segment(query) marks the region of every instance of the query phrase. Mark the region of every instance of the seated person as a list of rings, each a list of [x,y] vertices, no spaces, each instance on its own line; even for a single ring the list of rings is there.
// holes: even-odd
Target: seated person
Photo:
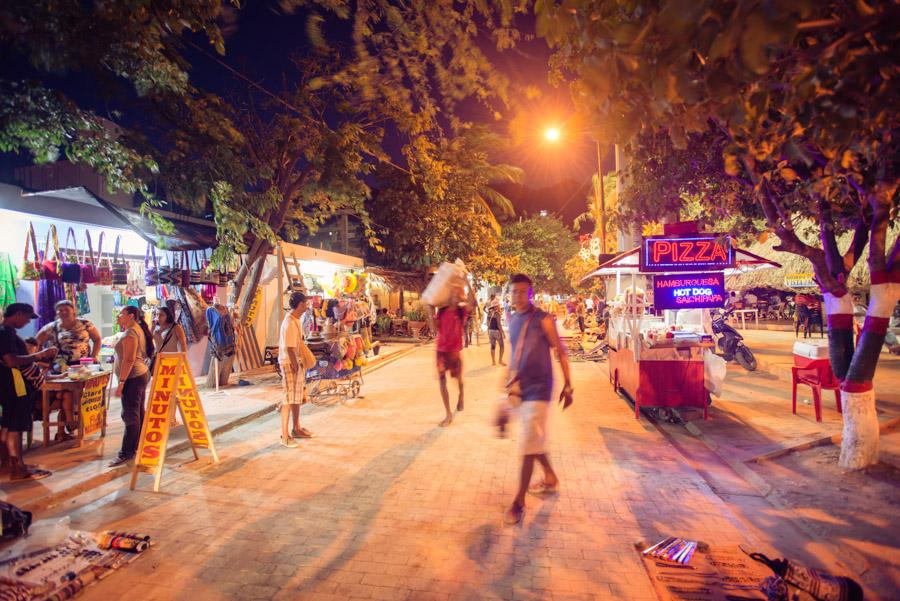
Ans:
[[[41,328],[35,337],[39,348],[56,347],[59,352],[58,359],[63,358],[66,364],[77,365],[82,358],[92,358],[97,363],[102,345],[100,333],[90,320],[78,317],[74,303],[68,300],[60,300],[55,306],[57,319]],[[65,415],[66,430],[70,432],[76,428],[72,392],[66,392],[53,394],[61,397],[62,408]],[[67,439],[67,435],[64,431],[62,439]]]
[[[50,369],[50,364],[45,362],[35,362],[20,370],[23,376],[37,393],[34,397],[33,421],[42,421],[42,396],[40,392],[44,383],[46,374]],[[61,395],[51,395],[48,411],[48,418],[54,411],[58,412],[56,421],[57,427],[56,442],[73,438],[65,432],[65,412],[63,408]],[[32,337],[24,340],[27,354],[34,354],[40,350],[36,339]]]

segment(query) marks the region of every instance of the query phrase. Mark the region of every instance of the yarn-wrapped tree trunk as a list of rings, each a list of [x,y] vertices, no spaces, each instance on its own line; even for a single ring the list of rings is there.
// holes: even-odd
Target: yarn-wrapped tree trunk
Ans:
[[[849,469],[860,469],[877,463],[879,456],[879,430],[873,380],[893,308],[900,299],[900,237],[895,241],[889,253],[886,247],[887,235],[893,191],[886,187],[877,186],[866,194],[860,189],[861,213],[850,246],[842,253],[838,247],[832,205],[824,200],[819,201],[818,210],[821,248],[805,244],[792,228],[790,218],[786,218],[775,196],[763,184],[760,196],[767,218],[781,240],[781,249],[805,256],[813,265],[816,280],[824,294],[828,328],[829,356],[832,370],[840,382],[843,413],[843,427],[839,465]],[[868,242],[868,261],[871,277],[870,299],[859,339],[854,344],[853,323],[853,304],[846,285],[850,272],[861,257]]]

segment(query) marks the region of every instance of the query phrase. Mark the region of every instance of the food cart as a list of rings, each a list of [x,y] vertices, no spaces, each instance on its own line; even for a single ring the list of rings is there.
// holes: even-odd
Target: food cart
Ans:
[[[730,273],[763,267],[778,267],[776,263],[734,247],[730,235],[698,233],[693,224],[669,224],[664,235],[644,237],[641,246],[616,256],[602,264],[586,278],[602,276],[615,279],[616,299],[613,303],[608,331],[610,381],[617,392],[623,392],[634,402],[636,419],[640,417],[640,407],[655,408],[666,414],[674,409],[693,408],[702,409],[706,420],[709,397],[705,375],[705,363],[715,346],[710,327],[709,309],[722,307],[726,301],[725,276]],[[686,323],[677,323],[675,311],[697,311]],[[623,276],[630,276],[630,285],[623,289]]]

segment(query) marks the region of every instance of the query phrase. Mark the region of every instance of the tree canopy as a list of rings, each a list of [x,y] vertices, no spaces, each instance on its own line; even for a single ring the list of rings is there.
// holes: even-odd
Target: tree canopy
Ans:
[[[503,255],[518,257],[518,270],[529,275],[533,279],[535,291],[558,294],[571,292],[572,288],[565,269],[567,261],[578,252],[579,246],[572,231],[560,219],[550,216],[536,216],[514,222],[504,226],[500,249]]]

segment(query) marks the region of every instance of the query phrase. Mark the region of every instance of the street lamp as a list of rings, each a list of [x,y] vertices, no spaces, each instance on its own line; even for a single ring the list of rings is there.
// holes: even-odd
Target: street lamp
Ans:
[[[606,236],[605,193],[604,189],[602,165],[602,153],[599,141],[596,141],[598,184],[595,188],[594,192],[595,200],[595,214],[599,213],[600,219],[600,236],[601,252],[604,253],[608,252]],[[545,128],[544,137],[547,141],[555,143],[560,140],[562,134],[561,129],[555,126]]]

